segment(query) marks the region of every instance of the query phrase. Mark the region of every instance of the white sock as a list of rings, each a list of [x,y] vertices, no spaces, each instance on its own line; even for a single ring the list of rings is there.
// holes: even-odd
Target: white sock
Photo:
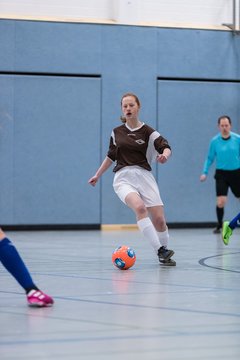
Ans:
[[[165,228],[167,229],[163,232],[157,232],[158,236],[161,246],[163,246],[167,248],[168,244],[169,238],[168,228]]]
[[[136,222],[139,228],[139,229],[144,236],[149,242],[155,251],[157,253],[160,246],[159,238],[156,230],[151,221],[149,217],[146,217]]]

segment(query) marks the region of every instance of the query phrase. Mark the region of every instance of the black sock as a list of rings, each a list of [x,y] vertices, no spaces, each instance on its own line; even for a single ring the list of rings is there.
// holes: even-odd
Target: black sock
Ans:
[[[221,208],[217,206],[216,209],[218,223],[218,227],[221,228],[222,226],[223,219],[224,213],[224,208]]]

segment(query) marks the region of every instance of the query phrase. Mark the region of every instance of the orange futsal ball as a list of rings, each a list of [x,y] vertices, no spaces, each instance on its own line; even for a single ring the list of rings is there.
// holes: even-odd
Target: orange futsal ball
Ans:
[[[124,245],[122,245],[115,249],[112,255],[112,261],[115,266],[119,269],[121,270],[125,270],[130,268],[134,265],[136,260],[136,256],[134,250],[128,246]]]

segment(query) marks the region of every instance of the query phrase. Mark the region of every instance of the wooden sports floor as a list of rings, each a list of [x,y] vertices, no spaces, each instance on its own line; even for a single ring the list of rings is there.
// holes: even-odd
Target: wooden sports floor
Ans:
[[[104,360],[112,359],[143,360],[240,360],[240,229],[235,230],[228,247],[223,244],[219,235],[214,235],[211,229],[200,229],[170,230],[171,241],[169,247],[175,250],[176,267],[162,267],[149,245],[136,230],[110,231],[20,231],[7,233],[17,247],[29,268],[37,285],[55,298],[55,307],[42,309],[30,308],[26,305],[25,295],[19,286],[0,264],[0,359],[33,360],[67,359]],[[119,270],[112,265],[111,258],[112,251],[119,245],[129,245],[135,249],[137,260],[132,269],[123,271]]]

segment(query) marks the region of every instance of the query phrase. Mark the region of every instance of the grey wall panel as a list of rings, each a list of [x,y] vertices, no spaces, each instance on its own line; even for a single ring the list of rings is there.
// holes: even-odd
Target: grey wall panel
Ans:
[[[14,59],[14,71],[33,72],[75,73],[80,74],[99,74],[101,63],[101,27],[97,25],[90,26],[86,24],[54,23],[48,22],[16,21],[14,22],[1,19],[0,23],[3,36],[0,35],[0,46],[7,50],[10,55],[9,59]],[[7,66],[7,59],[1,60],[2,54],[0,57],[0,68],[3,61],[3,67],[9,69]]]
[[[240,40],[239,36],[234,36],[230,31],[208,31],[200,30],[158,29],[158,56],[157,73],[159,77],[186,77],[206,79],[240,79],[240,68],[239,64],[240,52]]]
[[[0,70],[3,71],[13,71],[15,66],[15,25],[16,25],[15,21],[10,21],[0,20]]]
[[[240,93],[240,84],[236,83],[232,83],[181,81],[160,81],[158,83],[158,115],[159,131],[168,138],[172,147],[173,153],[172,157],[168,163],[163,165],[158,165],[158,180],[165,206],[166,215],[169,222],[209,222],[216,221],[215,208],[216,199],[215,194],[215,182],[213,178],[215,168],[213,164],[206,182],[200,183],[199,178],[202,172],[204,161],[207,155],[209,143],[212,137],[218,133],[217,118],[223,114],[227,114],[232,118],[233,124],[233,130],[238,131],[238,120],[240,117],[240,106],[238,101]],[[230,200],[226,208],[226,216],[233,214],[239,210],[239,202],[232,199],[233,197],[230,193]]]
[[[8,221],[13,222],[13,205],[14,201],[13,196],[13,170],[14,158],[13,153],[14,141],[13,137],[14,129],[14,108],[13,104],[14,94],[14,79],[3,75],[1,75],[0,78],[0,224],[6,223]]]
[[[142,106],[140,116],[142,120],[155,127],[156,123],[156,79],[155,81],[157,58],[157,53],[156,49],[157,43],[157,36],[156,29],[153,28],[146,32],[144,27],[136,27],[134,31],[131,27],[119,26],[121,27],[112,27],[110,32],[108,27],[103,28],[103,40],[104,56],[102,62],[103,80],[103,105],[102,110],[103,114],[102,151],[102,159],[106,154],[112,128],[121,125],[120,117],[121,113],[121,108],[120,101],[123,94],[127,92],[134,92],[139,96]],[[123,224],[133,223],[136,221],[134,213],[122,203],[112,189],[113,175],[111,171],[103,175],[102,182],[103,186],[102,191],[102,222],[105,224]]]
[[[15,84],[14,91],[14,115],[13,168],[13,195],[14,199],[13,214],[14,224],[75,224],[100,223],[100,190],[92,192],[87,183],[88,178],[85,169],[97,167],[99,163],[100,133],[101,122],[100,109],[100,79],[90,78],[77,78],[37,76],[17,76],[14,80]]]

